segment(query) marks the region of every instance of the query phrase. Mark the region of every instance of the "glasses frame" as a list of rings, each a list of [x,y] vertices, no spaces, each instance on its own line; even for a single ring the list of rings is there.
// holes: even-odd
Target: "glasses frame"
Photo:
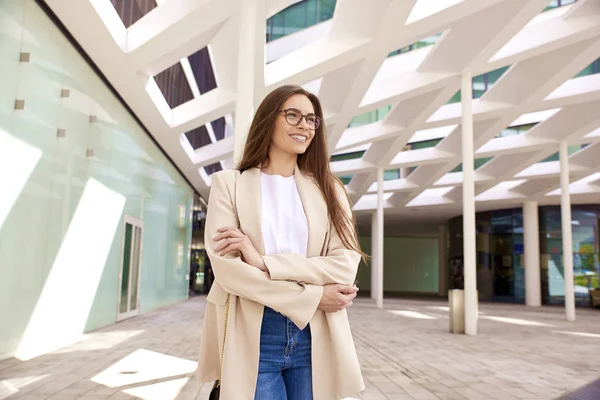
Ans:
[[[294,126],[299,126],[302,122],[303,118],[305,120],[309,130],[316,130],[320,126],[322,121],[320,117],[315,114],[309,114],[305,115],[300,112],[300,110],[293,108],[286,108],[288,109],[284,109],[280,110],[280,113],[283,113],[286,121],[289,125]],[[293,111],[300,115],[300,118],[296,124],[291,123],[288,119],[287,115],[288,111]],[[315,118],[315,127],[311,128],[309,125],[308,119],[306,119],[310,116]]]

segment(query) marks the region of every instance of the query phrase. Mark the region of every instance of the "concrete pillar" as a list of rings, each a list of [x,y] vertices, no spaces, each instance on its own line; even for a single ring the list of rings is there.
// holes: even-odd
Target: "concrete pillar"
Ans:
[[[377,233],[376,237],[377,253],[377,275],[376,273],[377,281],[376,286],[377,290],[376,297],[376,304],[378,308],[383,308],[383,294],[384,270],[383,272],[384,264],[384,227],[383,192],[384,172],[383,168],[378,168],[377,173],[377,194],[378,192],[377,201]]]
[[[378,230],[377,221],[377,211],[372,213],[372,222],[371,229],[372,227],[371,238],[371,276],[370,295],[371,299],[375,299],[378,292],[377,285],[376,287],[378,281],[377,277],[378,257],[377,251],[378,247],[377,242],[377,235]]]
[[[537,202],[525,202],[523,206],[524,250],[525,268],[525,279],[526,305],[538,307],[541,306],[541,283],[540,260],[539,229],[538,206]]]
[[[464,72],[461,80],[462,106],[462,155],[463,177],[463,202],[464,276],[465,325],[465,333],[472,336],[477,334],[478,305],[476,275],[476,239],[474,177],[474,158],[472,100],[472,73]]]
[[[239,39],[237,67],[237,91],[234,128],[235,132],[233,165],[237,166],[241,158],[249,129],[254,113],[255,92],[257,84],[263,84],[264,80],[257,82],[257,73],[260,69],[259,65],[264,62],[264,43],[265,21],[264,23],[265,0],[243,0],[239,6]]]
[[[574,279],[573,262],[572,227],[570,192],[569,185],[568,147],[566,142],[561,142],[559,146],[560,168],[561,200],[561,216],[562,236],[564,277],[565,291],[565,299],[566,319],[569,321],[575,321],[575,315]]]

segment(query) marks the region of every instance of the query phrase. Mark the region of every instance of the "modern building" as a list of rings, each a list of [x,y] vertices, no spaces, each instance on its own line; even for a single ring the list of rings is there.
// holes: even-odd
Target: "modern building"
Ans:
[[[0,357],[30,358],[66,344],[85,332],[184,299],[210,281],[204,258],[201,230],[213,172],[234,167],[255,108],[267,92],[286,83],[298,84],[317,94],[323,103],[332,170],[342,179],[352,200],[364,249],[374,258],[359,270],[358,285],[381,305],[384,296],[448,296],[448,289],[464,289],[468,334],[476,334],[477,300],[565,306],[567,319],[575,318],[575,306],[587,307],[600,274],[600,9],[596,0],[376,0],[242,0],[2,0],[0,8],[0,248]]]

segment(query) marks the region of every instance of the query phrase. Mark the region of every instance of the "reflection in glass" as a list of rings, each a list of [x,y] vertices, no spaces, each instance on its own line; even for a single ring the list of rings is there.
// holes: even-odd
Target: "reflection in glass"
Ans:
[[[132,283],[131,290],[130,303],[129,310],[133,310],[137,309],[137,296],[138,290],[139,268],[140,261],[141,239],[142,231],[140,227],[135,227],[134,245],[133,250],[132,274]]]
[[[600,286],[598,279],[600,272],[600,267],[598,259],[599,251],[598,220],[600,216],[600,205],[577,205],[572,207],[573,262],[574,271],[575,299],[577,305],[586,306],[590,304],[590,290]],[[560,206],[543,207],[540,213],[540,237],[542,277],[542,296],[545,304],[564,304],[564,277],[562,243],[561,218]]]
[[[476,219],[477,237],[476,241],[477,257],[477,285],[480,299],[484,301],[489,300],[523,303],[525,299],[525,276],[522,208],[478,213]],[[600,212],[600,205],[574,205],[572,209],[573,255],[576,305],[587,307],[590,303],[590,291],[600,286],[599,278],[600,272],[599,254],[600,242],[598,231]],[[561,214],[559,206],[548,206],[539,208],[540,218],[540,257],[542,300],[544,304],[564,304],[565,294],[562,243]],[[449,272],[451,277],[450,288],[461,288],[463,251],[462,230],[462,216],[449,220],[450,246]]]
[[[128,310],[128,290],[129,286],[130,266],[131,255],[132,235],[132,225],[127,222],[125,232],[125,237],[123,255],[122,275],[121,284],[121,294],[120,313],[126,313]]]

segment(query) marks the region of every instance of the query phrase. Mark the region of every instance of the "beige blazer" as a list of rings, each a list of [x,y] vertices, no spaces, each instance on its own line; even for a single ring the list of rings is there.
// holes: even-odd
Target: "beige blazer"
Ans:
[[[205,229],[205,244],[215,276],[215,281],[208,296],[200,347],[197,377],[202,382],[210,382],[218,379],[220,374],[220,353],[222,348],[226,295],[231,292],[231,299],[224,356],[221,392],[221,400],[253,400],[258,372],[261,322],[265,305],[287,316],[301,329],[310,323],[312,338],[313,394],[315,400],[337,400],[356,394],[365,389],[346,311],[327,313],[317,309],[323,290],[323,285],[337,283],[353,284],[360,259],[358,252],[346,249],[329,221],[325,200],[315,182],[296,169],[296,182],[307,218],[309,231],[308,246],[308,257],[291,254],[267,255],[264,259],[270,274],[261,271],[243,262],[238,253],[221,257],[214,252],[217,229],[224,227],[239,227],[250,239],[257,250],[264,256],[264,246],[261,228],[261,189],[259,168],[252,168],[242,174],[235,170],[222,171],[212,175],[212,183]],[[349,213],[350,209],[345,197],[341,197]]]

